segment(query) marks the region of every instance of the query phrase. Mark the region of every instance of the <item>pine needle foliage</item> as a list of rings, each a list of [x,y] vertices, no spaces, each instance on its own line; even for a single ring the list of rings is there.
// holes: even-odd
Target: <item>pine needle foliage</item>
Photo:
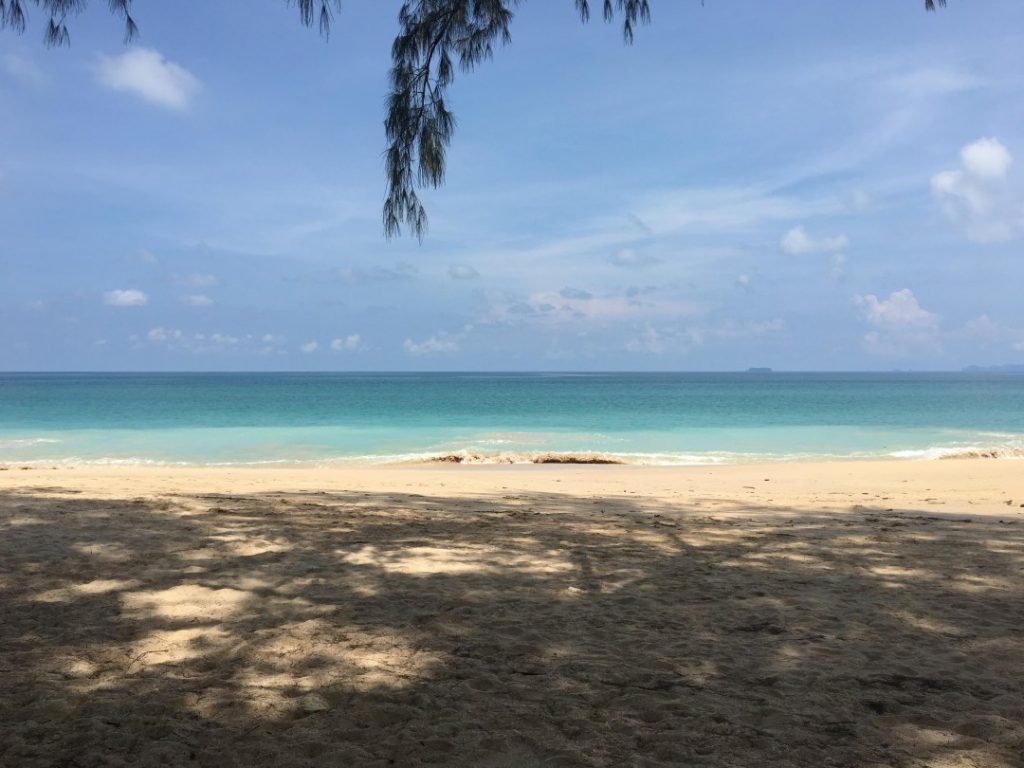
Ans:
[[[387,188],[383,209],[383,227],[388,238],[400,235],[404,226],[421,241],[427,230],[427,214],[416,191],[426,187],[439,187],[445,179],[446,155],[456,124],[446,96],[457,70],[467,73],[492,56],[496,47],[511,42],[510,27],[514,9],[522,0],[403,0],[398,15],[399,31],[392,46],[392,64],[384,125],[388,145],[384,157]],[[84,11],[90,0],[0,0],[0,27],[25,32],[28,5],[40,8],[47,18],[43,39],[48,46],[70,45],[68,19]],[[587,22],[597,4],[606,23],[621,19],[623,40],[632,44],[637,26],[651,22],[649,0],[573,0],[581,21]],[[342,0],[285,0],[286,4],[298,8],[300,22],[308,28],[316,24],[322,36],[329,37],[334,12],[341,9]],[[132,12],[133,0],[106,0],[109,10],[124,21],[124,42],[131,42],[139,33]],[[927,12],[946,5],[946,0],[923,0]]]

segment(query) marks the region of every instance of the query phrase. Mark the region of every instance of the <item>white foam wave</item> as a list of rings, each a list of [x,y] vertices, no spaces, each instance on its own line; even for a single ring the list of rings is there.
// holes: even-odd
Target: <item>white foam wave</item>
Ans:
[[[61,443],[60,439],[48,438],[21,438],[17,439],[0,440],[0,448],[13,447],[20,447],[37,445]]]
[[[892,452],[888,455],[894,458],[934,460],[953,459],[1024,459],[1024,446],[1014,445],[992,446],[934,446],[922,449],[901,450]]]

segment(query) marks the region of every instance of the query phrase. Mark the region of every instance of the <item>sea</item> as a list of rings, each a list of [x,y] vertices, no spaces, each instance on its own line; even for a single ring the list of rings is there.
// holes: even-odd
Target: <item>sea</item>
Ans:
[[[365,464],[439,460],[469,463],[518,463],[589,460],[655,465],[698,465],[826,459],[933,458],[962,455],[1024,458],[1024,375],[975,373],[747,373],[0,373],[0,465],[209,465],[224,466]]]

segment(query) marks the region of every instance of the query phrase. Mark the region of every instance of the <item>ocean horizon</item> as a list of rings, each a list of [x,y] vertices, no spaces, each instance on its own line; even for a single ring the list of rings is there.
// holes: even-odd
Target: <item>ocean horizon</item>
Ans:
[[[472,463],[531,463],[553,461],[594,461],[657,465],[699,465],[824,459],[935,458],[958,455],[1024,456],[1024,376],[981,372],[644,372],[575,371],[571,372],[29,372],[0,374],[0,463],[26,465],[209,465],[213,466],[314,465],[440,461]]]

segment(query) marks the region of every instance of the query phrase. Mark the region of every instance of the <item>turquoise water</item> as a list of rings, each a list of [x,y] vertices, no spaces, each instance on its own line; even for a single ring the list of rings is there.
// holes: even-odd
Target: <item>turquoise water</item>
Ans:
[[[830,457],[933,456],[973,449],[999,448],[1008,455],[1024,452],[1024,376],[972,374],[743,374],[245,374],[0,374],[0,463],[158,463],[221,464],[378,462],[460,453],[481,460],[527,460],[536,453],[602,453],[635,463],[692,464]]]

